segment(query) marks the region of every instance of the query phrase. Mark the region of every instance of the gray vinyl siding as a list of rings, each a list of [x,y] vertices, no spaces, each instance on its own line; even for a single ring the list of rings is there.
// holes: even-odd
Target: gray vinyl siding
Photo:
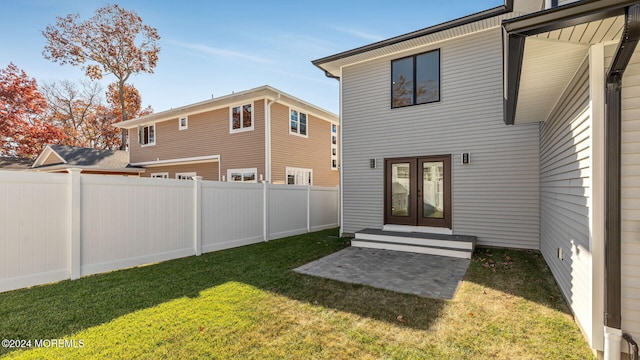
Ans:
[[[630,333],[636,341],[640,340],[640,49],[637,48],[623,77],[622,108],[622,207],[622,221],[621,226],[622,234],[622,327],[624,331]],[[615,51],[615,47],[608,47],[606,53],[609,58]]]
[[[503,122],[502,43],[500,28],[495,28],[427,47],[343,68],[342,77],[342,102],[344,215],[343,232],[352,233],[367,227],[378,228],[383,227],[384,159],[397,157],[452,154],[452,212],[454,233],[478,236],[480,244],[485,245],[537,249],[539,245],[539,127],[538,123],[507,127]],[[438,48],[441,50],[441,102],[394,109],[390,109],[390,60]],[[460,155],[463,151],[471,153],[471,165],[460,165]],[[378,167],[371,170],[368,162],[372,158],[377,159]]]
[[[541,202],[540,206],[541,220],[540,249],[558,284],[578,320],[587,333],[591,334],[592,294],[592,269],[589,213],[591,188],[591,117],[588,61],[586,59],[576,73],[551,113],[548,120],[540,126],[540,164]],[[562,249],[563,259],[558,258],[558,248]]]

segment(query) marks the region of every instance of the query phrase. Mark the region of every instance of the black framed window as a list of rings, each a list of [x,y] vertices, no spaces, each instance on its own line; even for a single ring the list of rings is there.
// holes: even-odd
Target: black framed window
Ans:
[[[440,49],[391,61],[391,67],[392,76],[391,83],[391,107],[394,108],[440,101]]]

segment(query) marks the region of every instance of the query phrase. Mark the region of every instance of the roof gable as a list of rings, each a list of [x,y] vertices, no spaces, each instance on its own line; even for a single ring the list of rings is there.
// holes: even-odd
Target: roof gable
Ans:
[[[47,165],[62,164],[66,163],[65,159],[57,153],[51,145],[47,145],[43,151],[36,159],[31,167],[34,168]]]

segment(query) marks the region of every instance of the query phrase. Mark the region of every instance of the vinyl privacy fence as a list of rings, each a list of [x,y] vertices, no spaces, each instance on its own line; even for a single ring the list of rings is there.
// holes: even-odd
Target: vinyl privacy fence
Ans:
[[[145,264],[225,249],[339,226],[339,193],[337,188],[264,184],[242,184],[195,180],[158,179],[81,174],[77,171],[63,174],[0,171],[0,292]]]

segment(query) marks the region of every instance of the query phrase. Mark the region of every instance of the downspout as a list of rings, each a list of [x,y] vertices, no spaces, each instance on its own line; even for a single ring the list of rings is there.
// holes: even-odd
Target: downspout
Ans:
[[[621,106],[622,78],[640,37],[640,3],[625,8],[625,25],[623,34],[607,74],[606,83],[605,143],[605,252],[604,286],[605,330],[604,360],[620,359],[622,337],[621,322],[621,127],[622,123]]]
[[[629,345],[630,349],[629,353],[630,357],[631,360],[639,360],[638,344],[637,346],[637,344],[630,335],[625,333],[624,335],[623,333],[623,339],[626,340]]]

